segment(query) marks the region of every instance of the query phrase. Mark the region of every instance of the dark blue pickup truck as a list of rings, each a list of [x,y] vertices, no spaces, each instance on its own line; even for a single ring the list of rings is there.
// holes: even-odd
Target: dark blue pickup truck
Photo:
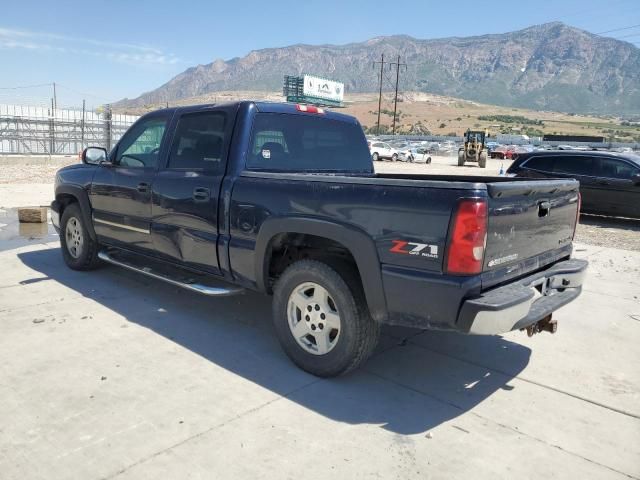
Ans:
[[[125,134],[111,152],[91,146],[82,153],[83,162],[58,171],[51,217],[61,236],[62,254],[68,267],[84,271],[106,261],[210,296],[239,294],[248,289],[273,295],[273,316],[276,333],[286,353],[300,367],[319,376],[336,376],[355,368],[370,355],[377,343],[381,323],[476,334],[497,334],[523,328],[530,334],[557,327],[551,313],[579,296],[587,262],[570,258],[579,204],[578,182],[571,180],[535,180],[499,177],[397,175],[375,174],[362,128],[355,118],[306,105],[239,102],[227,104],[169,108],[144,115]]]

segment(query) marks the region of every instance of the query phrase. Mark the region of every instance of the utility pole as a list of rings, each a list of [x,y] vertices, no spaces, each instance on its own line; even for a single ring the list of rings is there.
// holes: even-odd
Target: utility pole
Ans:
[[[53,82],[53,110],[55,116],[55,111],[57,108],[57,101],[56,88],[56,84],[57,83]]]
[[[385,61],[384,60],[384,54],[382,54],[380,62],[374,62],[374,68],[377,63],[380,63],[380,67],[379,90],[379,102],[377,116],[377,135],[381,134],[380,133],[380,126],[381,104],[382,87],[383,77],[383,70]]]
[[[394,108],[393,123],[392,130],[392,134],[395,135],[396,123],[397,102],[398,96],[399,75],[400,67],[401,65],[406,67],[406,63],[400,63],[401,58],[398,54],[398,59],[396,63],[395,62],[396,68],[396,83],[395,87]],[[395,65],[392,62],[391,65]]]

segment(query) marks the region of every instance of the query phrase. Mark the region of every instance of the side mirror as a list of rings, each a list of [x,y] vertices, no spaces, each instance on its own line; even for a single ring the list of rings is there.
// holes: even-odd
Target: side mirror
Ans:
[[[107,152],[105,148],[99,147],[88,147],[83,150],[82,155],[82,162],[86,164],[97,165],[101,164],[103,162],[107,161]]]
[[[636,185],[640,185],[640,173],[635,173],[637,174],[633,174],[631,178],[634,184]]]

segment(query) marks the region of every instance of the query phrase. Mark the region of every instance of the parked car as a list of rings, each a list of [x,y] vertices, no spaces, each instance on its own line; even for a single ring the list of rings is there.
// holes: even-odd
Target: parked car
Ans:
[[[431,155],[438,154],[440,150],[440,144],[437,142],[422,142],[421,146],[425,149],[427,153]]]
[[[93,147],[84,151],[81,163],[58,170],[50,218],[60,235],[62,259],[71,270],[90,270],[103,261],[212,297],[238,294],[249,289],[273,296],[273,326],[284,351],[300,368],[319,376],[335,376],[356,368],[375,350],[382,323],[428,329],[443,329],[474,334],[497,334],[525,328],[531,334],[543,330],[556,331],[550,314],[579,296],[587,261],[570,259],[578,209],[578,182],[572,179],[535,181],[508,177],[439,176],[376,174],[362,129],[356,118],[310,106],[243,101],[226,104],[169,108],[144,115],[124,134],[111,152]]]
[[[420,163],[431,164],[431,156],[428,154],[426,149],[421,147],[411,147],[399,151],[399,159],[406,162],[411,163],[415,162]]]
[[[508,169],[506,173],[529,178],[574,178],[580,182],[580,189],[582,196],[581,212],[608,215],[640,218],[640,157],[632,154],[622,154],[600,151],[539,151],[521,155]]]
[[[502,145],[495,148],[490,154],[490,158],[505,159],[515,159],[518,155],[532,151],[533,147],[529,146],[509,145]]]
[[[375,161],[387,159],[394,161],[398,160],[399,156],[399,152],[394,148],[385,142],[373,142],[370,147],[370,152],[372,160]]]
[[[501,144],[497,142],[493,141],[489,141],[491,142],[486,142],[485,146],[490,156],[491,154],[491,152],[495,150],[497,148],[501,146]],[[492,158],[494,157],[489,157]]]

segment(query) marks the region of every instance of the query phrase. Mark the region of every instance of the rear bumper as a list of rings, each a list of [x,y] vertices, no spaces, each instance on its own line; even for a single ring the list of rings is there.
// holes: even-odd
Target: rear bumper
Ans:
[[[487,291],[478,297],[464,301],[456,322],[458,330],[472,334],[498,334],[527,327],[539,321],[554,311],[578,297],[581,291],[588,262],[584,260],[571,259],[556,263],[548,269],[504,286]]]

